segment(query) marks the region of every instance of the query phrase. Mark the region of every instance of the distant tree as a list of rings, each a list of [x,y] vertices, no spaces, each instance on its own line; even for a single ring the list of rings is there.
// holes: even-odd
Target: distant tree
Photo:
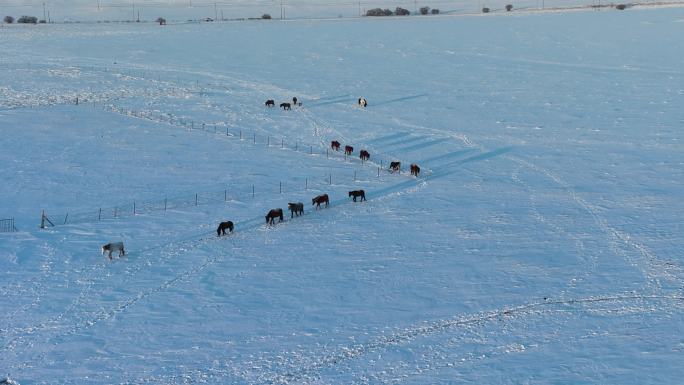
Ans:
[[[439,9],[432,9],[431,12],[431,14],[435,15],[440,13]]]
[[[509,12],[513,9],[513,5],[509,4],[508,4],[504,7],[507,9],[505,10]]]
[[[405,16],[410,15],[410,11],[406,9],[400,7],[396,7],[395,11],[395,15],[400,16]]]
[[[263,14],[261,17],[261,19],[267,19],[265,20],[272,19],[271,15],[269,14]]]
[[[624,4],[618,4],[615,8],[619,10],[624,10],[626,9],[626,5]]]
[[[8,24],[12,24],[14,22],[14,18],[11,16],[5,16],[3,20],[4,20],[4,22]]]
[[[156,19],[156,22],[160,24],[158,25],[166,25],[166,19],[162,17],[160,17]]]
[[[490,11],[491,10],[487,7],[483,7],[482,10],[483,13],[489,13]]]
[[[21,16],[17,21],[17,23],[28,24],[37,24],[38,20],[37,17],[31,16]]]
[[[429,12],[430,8],[426,6],[422,7],[421,6],[420,11],[419,9],[421,15],[427,15]]]
[[[390,16],[393,14],[391,10],[387,9],[376,8],[372,9],[371,9],[366,12],[366,16]]]

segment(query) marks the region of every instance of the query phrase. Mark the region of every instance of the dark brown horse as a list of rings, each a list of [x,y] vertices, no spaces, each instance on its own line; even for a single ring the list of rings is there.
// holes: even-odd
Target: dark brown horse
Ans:
[[[353,148],[352,146],[346,145],[345,148],[345,153],[346,155],[350,155],[352,154],[354,149]]]
[[[274,100],[270,99],[266,101],[265,104],[266,107],[274,107],[275,105],[275,104]]]
[[[397,171],[401,172],[401,163],[398,161],[395,161],[391,162],[389,167],[391,172]]]
[[[415,164],[411,164],[410,167],[410,171],[411,175],[415,175],[417,178],[420,172],[420,168],[419,166]]]
[[[369,152],[365,150],[361,150],[360,153],[360,157],[362,161],[366,161],[370,158],[370,154]]]
[[[265,218],[266,218],[266,223],[269,224],[274,224],[274,222],[275,218],[279,218],[280,222],[284,221],[283,220],[283,212],[282,208],[276,208],[278,209],[273,209],[269,211]]]
[[[228,229],[230,233],[232,233],[234,228],[234,225],[232,221],[227,221],[225,222],[221,222],[218,227],[217,230],[217,236],[226,235],[226,231],[224,230]]]
[[[298,203],[288,203],[288,208],[291,212],[291,218],[296,214],[297,216],[305,214],[304,213],[304,204],[300,202]]]
[[[363,190],[356,190],[354,191],[349,191],[349,197],[353,197],[353,201],[356,202],[358,197],[362,198],[360,200],[361,202],[365,200],[366,200],[365,195],[365,191]]]
[[[284,103],[286,102],[282,103],[281,102],[280,107],[284,110],[291,110],[291,104],[289,103]]]
[[[323,194],[323,195],[316,196],[316,197],[312,199],[312,205],[316,204],[316,209],[320,208],[321,203],[325,203],[325,207],[328,207],[329,202],[329,198],[327,194]]]
[[[335,140],[331,141],[331,148],[336,151],[339,151],[340,146],[340,142]]]

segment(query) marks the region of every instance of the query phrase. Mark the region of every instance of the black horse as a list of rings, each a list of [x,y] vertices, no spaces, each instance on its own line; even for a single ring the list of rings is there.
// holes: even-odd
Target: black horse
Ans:
[[[282,223],[283,219],[283,212],[282,208],[276,208],[278,209],[273,209],[269,211],[265,218],[266,218],[266,223],[269,224],[274,224],[275,221],[274,221],[277,216]]]
[[[286,102],[282,103],[281,102],[280,107],[284,110],[291,110],[291,104],[289,103],[284,103]]]
[[[234,228],[234,225],[232,221],[228,221],[224,222],[221,222],[218,227],[217,230],[217,236],[226,235],[226,234],[225,230],[228,229],[230,233],[232,233]]]
[[[300,202],[301,203],[288,203],[288,208],[291,212],[291,219],[296,214],[297,216],[305,214],[304,213],[304,204]]]
[[[275,104],[274,100],[270,99],[266,101],[265,104],[266,107],[274,107],[275,105]]]
[[[356,202],[358,197],[362,198],[360,200],[361,202],[365,200],[366,200],[365,195],[365,191],[363,190],[356,190],[354,191],[349,191],[349,197],[353,197],[353,201]]]
[[[389,167],[391,172],[397,171],[401,172],[401,163],[398,161],[392,161]]]
[[[297,106],[298,105],[298,101],[297,97],[293,97],[292,99],[293,103],[293,105]]]

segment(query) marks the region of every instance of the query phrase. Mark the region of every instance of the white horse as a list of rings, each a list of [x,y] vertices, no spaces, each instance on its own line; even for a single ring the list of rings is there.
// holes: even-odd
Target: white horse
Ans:
[[[103,255],[107,252],[108,252],[108,256],[111,261],[112,258],[112,252],[117,251],[119,252],[119,257],[124,256],[125,254],[124,246],[123,242],[112,242],[114,243],[109,243],[102,246],[101,250]]]

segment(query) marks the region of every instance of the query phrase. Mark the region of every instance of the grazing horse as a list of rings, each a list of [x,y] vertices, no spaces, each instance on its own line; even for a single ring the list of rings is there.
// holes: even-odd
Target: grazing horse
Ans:
[[[304,213],[304,204],[300,202],[298,203],[288,203],[288,208],[291,212],[291,217],[292,219],[296,213],[297,216],[305,214]]]
[[[283,212],[282,208],[276,208],[278,209],[273,209],[269,211],[265,218],[266,218],[266,223],[270,224],[274,224],[275,221],[274,221],[277,216],[282,223],[283,219]]]
[[[108,256],[111,261],[112,258],[112,252],[117,251],[119,252],[119,257],[124,256],[125,254],[124,246],[123,242],[112,242],[114,243],[110,243],[103,245],[101,248],[103,256],[106,252],[108,252]]]
[[[365,195],[365,191],[363,190],[356,190],[354,191],[349,191],[349,197],[353,197],[353,201],[355,202],[357,201],[357,197],[359,197],[362,199],[359,201],[363,202],[362,201],[366,200]]]
[[[316,197],[312,199],[312,205],[316,204],[316,209],[319,209],[321,204],[321,203],[325,203],[325,207],[328,207],[329,202],[329,198],[327,194],[323,194],[323,195],[316,196]]]
[[[354,149],[353,148],[352,146],[346,145],[345,148],[345,153],[346,155],[350,155],[352,154]]]
[[[366,161],[370,158],[370,154],[369,152],[365,150],[361,150],[360,153],[360,157],[362,161]]]
[[[339,151],[340,146],[340,142],[335,140],[331,141],[331,148],[336,151]]]
[[[282,103],[281,102],[280,107],[284,110],[291,110],[291,104],[289,103],[284,103],[286,102]]]
[[[420,168],[419,166],[415,164],[411,164],[410,167],[410,171],[411,175],[415,175],[417,178],[420,172]]]
[[[401,172],[401,163],[398,161],[395,161],[391,162],[389,167],[391,172],[397,171]]]
[[[367,105],[367,100],[364,98],[362,97],[358,99],[358,104],[363,107],[366,107]]]
[[[221,222],[218,227],[217,230],[217,236],[226,235],[226,234],[225,230],[228,229],[230,233],[232,233],[234,228],[234,225],[232,221],[228,221],[224,222]]]
[[[266,107],[274,107],[275,105],[275,104],[274,100],[270,99],[266,101],[265,104]]]

